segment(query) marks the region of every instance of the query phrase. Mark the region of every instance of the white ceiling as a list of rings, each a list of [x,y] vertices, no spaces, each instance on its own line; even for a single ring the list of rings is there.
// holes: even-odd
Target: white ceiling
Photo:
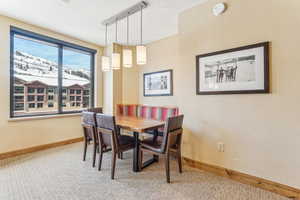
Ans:
[[[14,18],[58,32],[97,44],[104,45],[105,41],[105,27],[101,23],[102,21],[139,2],[139,0],[0,0],[0,14]],[[180,12],[208,0],[147,0],[150,6],[145,9],[143,13],[143,33],[144,43],[148,43],[177,33],[177,19]],[[129,18],[130,24],[130,44],[133,45],[139,43],[139,12]],[[118,23],[118,43],[126,43],[126,20],[123,20]],[[115,40],[115,26],[110,26],[108,30],[109,43]]]

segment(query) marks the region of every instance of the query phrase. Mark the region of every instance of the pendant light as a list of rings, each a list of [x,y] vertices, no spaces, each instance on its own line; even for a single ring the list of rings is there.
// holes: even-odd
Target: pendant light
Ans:
[[[126,68],[131,68],[132,66],[132,50],[130,49],[123,49],[123,66]],[[131,13],[128,13],[127,18],[127,45],[129,45],[129,14]]]
[[[137,64],[140,65],[145,65],[147,62],[147,55],[146,57],[147,51],[146,46],[143,45],[142,40],[142,30],[143,26],[142,28],[143,12],[143,7],[141,7],[140,22],[140,45],[136,46],[136,50]]]
[[[103,72],[107,72],[110,71],[110,60],[108,56],[102,56],[101,60],[102,64],[102,70]],[[106,23],[105,38],[105,46],[107,49],[107,25]]]
[[[113,45],[112,61],[112,69],[115,70],[119,70],[120,68],[120,54],[115,52],[115,45]],[[115,43],[117,43],[117,30],[118,32],[117,28],[118,18],[116,21],[116,39]]]

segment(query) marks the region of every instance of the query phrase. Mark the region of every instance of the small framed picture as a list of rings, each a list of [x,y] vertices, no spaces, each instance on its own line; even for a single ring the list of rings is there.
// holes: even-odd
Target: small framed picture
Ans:
[[[269,93],[269,42],[264,42],[262,43],[231,49],[196,56],[196,92],[198,95],[221,94],[239,94],[262,93]]]
[[[143,90],[144,96],[172,96],[173,94],[173,70],[166,70],[162,71],[148,73],[145,73],[143,77]]]

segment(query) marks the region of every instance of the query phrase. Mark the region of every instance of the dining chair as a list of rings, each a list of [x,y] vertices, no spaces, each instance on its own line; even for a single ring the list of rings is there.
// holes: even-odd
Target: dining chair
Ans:
[[[84,146],[83,161],[87,160],[86,159],[87,146],[92,142],[93,142],[93,167],[95,167],[96,156],[96,152],[98,148],[98,142],[96,132],[96,113],[92,112],[91,112],[86,111],[82,112],[82,124],[84,136]]]
[[[116,117],[102,114],[97,114],[96,116],[97,126],[97,130],[99,142],[100,151],[99,158],[99,170],[101,169],[103,150],[103,148],[108,147],[108,146],[112,148],[112,158],[111,175],[111,179],[114,179],[115,172],[115,168],[117,155],[119,155],[124,152],[134,148],[135,146],[135,142],[134,138],[126,135],[122,135],[119,133],[119,129],[116,125],[115,118]]]
[[[143,156],[143,152],[147,152],[154,155],[158,156],[162,155],[165,159],[166,177],[167,183],[170,183],[170,172],[169,161],[170,155],[171,153],[176,155],[177,157],[179,172],[182,173],[181,152],[181,148],[182,134],[183,130],[182,127],[184,115],[179,115],[177,116],[171,117],[167,119],[166,124],[164,128],[163,137],[159,140],[153,140],[152,138],[146,139],[140,142],[140,150],[139,155],[140,153],[139,160],[140,164],[139,165],[141,168],[142,164]]]

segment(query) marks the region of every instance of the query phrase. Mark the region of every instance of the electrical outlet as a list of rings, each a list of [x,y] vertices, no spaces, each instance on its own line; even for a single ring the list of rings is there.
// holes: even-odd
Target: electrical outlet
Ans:
[[[225,150],[225,144],[221,142],[219,142],[217,146],[219,152],[224,152]]]

